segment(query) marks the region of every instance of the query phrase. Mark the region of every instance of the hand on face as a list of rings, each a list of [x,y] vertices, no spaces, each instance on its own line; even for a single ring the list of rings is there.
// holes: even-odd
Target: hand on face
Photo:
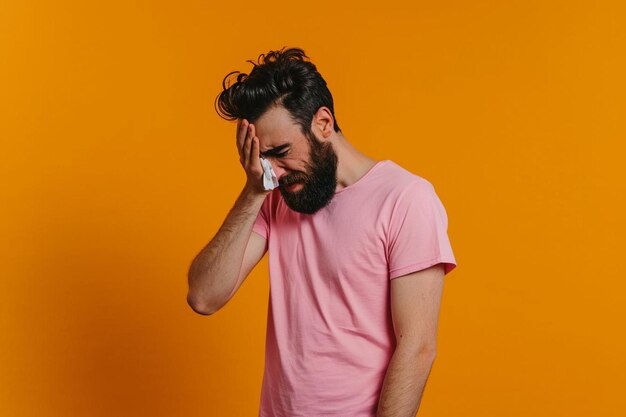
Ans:
[[[249,123],[246,119],[240,119],[237,124],[237,130],[236,134],[237,144],[240,162],[246,173],[247,179],[245,187],[257,193],[265,194],[272,190],[265,190],[263,184],[263,168],[260,161],[259,146],[259,139],[255,135],[255,129],[254,125]]]

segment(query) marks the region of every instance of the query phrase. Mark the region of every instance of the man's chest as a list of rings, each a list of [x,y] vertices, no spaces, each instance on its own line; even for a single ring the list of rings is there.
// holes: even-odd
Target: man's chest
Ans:
[[[359,210],[330,210],[319,216],[308,216],[294,215],[276,223],[272,226],[270,248],[287,264],[293,261],[295,265],[310,265],[326,275],[353,275],[357,273],[368,273],[374,275],[382,275],[387,273],[386,236],[387,220],[376,213],[375,209],[370,207]]]

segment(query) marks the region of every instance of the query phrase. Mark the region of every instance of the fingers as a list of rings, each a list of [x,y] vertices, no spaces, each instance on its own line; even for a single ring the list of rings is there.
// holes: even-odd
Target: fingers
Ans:
[[[243,158],[246,165],[249,165],[253,138],[255,133],[254,129],[254,125],[250,124],[249,128],[248,128],[246,137],[244,145],[244,151]]]
[[[251,164],[255,164],[259,159],[259,147],[258,138],[255,136],[253,139],[251,154],[251,158],[250,162]],[[260,164],[260,160],[258,163]]]
[[[250,123],[245,119],[240,119],[237,124],[237,144],[239,152],[241,164],[247,169],[248,166],[253,167],[260,164],[259,157],[260,159],[259,141],[256,135],[256,129],[254,124]]]
[[[250,142],[250,146],[249,153],[250,151],[249,158],[249,164],[254,165],[255,161],[254,157],[255,157],[254,147],[258,140],[258,138],[256,138],[256,130],[255,126],[252,124],[249,126],[251,127]]]
[[[236,140],[237,138],[237,146],[240,156],[243,154],[243,147],[245,140],[246,135],[249,124],[247,120],[243,119],[238,122],[237,127]]]

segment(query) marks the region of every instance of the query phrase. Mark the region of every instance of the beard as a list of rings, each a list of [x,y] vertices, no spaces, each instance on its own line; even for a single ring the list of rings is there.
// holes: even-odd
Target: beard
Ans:
[[[329,204],[335,194],[337,183],[336,175],[338,159],[334,151],[330,142],[324,143],[317,140],[313,133],[309,131],[306,135],[309,139],[310,147],[309,158],[310,162],[306,164],[307,168],[307,173],[299,173],[291,175],[285,179],[282,185],[289,185],[298,182],[302,184],[298,190],[291,192],[285,190],[284,186],[278,187],[285,202],[290,209],[301,213],[312,214]]]

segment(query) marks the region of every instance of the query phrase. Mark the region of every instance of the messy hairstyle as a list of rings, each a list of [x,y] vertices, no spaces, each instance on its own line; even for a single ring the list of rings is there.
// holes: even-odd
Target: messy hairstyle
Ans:
[[[281,105],[288,111],[292,118],[300,127],[302,133],[309,137],[311,123],[314,115],[320,107],[325,106],[329,109],[334,119],[334,132],[340,131],[334,112],[333,99],[325,81],[301,48],[287,48],[283,47],[280,51],[270,51],[266,54],[261,54],[257,63],[247,60],[253,67],[249,74],[233,71],[226,75],[222,83],[223,90],[216,98],[216,110],[219,116],[227,120],[246,119],[253,124],[270,108],[277,105]],[[230,76],[235,73],[239,73],[234,83],[226,84]]]

